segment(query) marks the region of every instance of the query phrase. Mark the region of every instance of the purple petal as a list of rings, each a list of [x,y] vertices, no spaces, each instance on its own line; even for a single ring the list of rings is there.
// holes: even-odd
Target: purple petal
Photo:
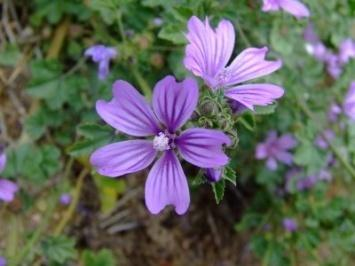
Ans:
[[[297,230],[298,229],[298,225],[296,220],[291,218],[286,218],[284,219],[283,219],[282,223],[285,230],[289,232],[293,232]]]
[[[267,12],[271,11],[275,11],[279,10],[280,7],[279,6],[278,0],[263,0],[263,2],[262,11]]]
[[[148,210],[153,214],[157,214],[161,211],[168,205],[173,205],[175,208],[175,212],[180,215],[184,214],[188,209],[190,201],[189,189],[186,177],[177,156],[170,150],[165,152],[162,156],[153,166],[149,173],[145,186],[145,200]]]
[[[0,256],[0,266],[6,266],[7,264],[7,260],[4,258],[6,257]]]
[[[227,81],[225,85],[231,86],[260,77],[270,74],[279,69],[282,65],[281,60],[271,61],[265,60],[266,54],[269,50],[265,47],[261,48],[248,48],[241,52],[226,69],[230,76],[229,80]]]
[[[6,202],[11,202],[14,198],[16,191],[17,193],[18,187],[14,182],[4,179],[0,179],[0,199]]]
[[[348,63],[348,62],[351,58],[355,58],[355,41],[349,38],[342,41],[339,48],[339,59],[343,64]]]
[[[293,161],[293,155],[291,153],[284,151],[280,151],[275,154],[276,159],[283,163],[287,165],[291,165]]]
[[[156,156],[157,152],[153,147],[152,141],[144,140],[129,140],[107,145],[98,149],[91,155],[90,160],[91,163],[101,175],[112,177],[122,176],[122,175],[139,171],[145,168],[151,164]]]
[[[190,78],[186,79],[180,83],[176,82],[174,76],[167,76],[156,84],[153,94],[153,108],[158,118],[168,129],[172,134],[185,123],[190,117],[195,109],[197,105],[198,99],[198,87],[197,83],[194,79]]]
[[[355,81],[350,84],[349,89],[346,95],[343,108],[344,108],[344,112],[347,116],[353,120],[355,120]]]
[[[100,62],[99,63],[98,76],[100,80],[105,80],[109,73],[109,62],[108,60],[104,60]]]
[[[6,153],[5,152],[1,152],[0,155],[0,173],[4,170],[6,165],[7,159]]]
[[[266,165],[269,170],[274,171],[277,169],[277,162],[275,158],[271,157],[272,158],[268,158],[266,162]]]
[[[244,85],[241,85],[225,90],[225,96],[242,104],[248,108],[254,111],[254,105],[265,106],[273,103],[274,100],[279,98],[283,96],[284,90],[280,87],[276,85],[270,84],[248,84]]]
[[[101,100],[97,101],[96,105],[96,109],[101,118],[107,123],[116,129],[132,136],[144,136],[155,135],[160,132],[158,124],[159,124],[151,108],[142,95],[138,93],[136,89],[128,83],[119,79],[113,85],[113,99],[109,102]]]
[[[223,170],[223,168],[208,168],[205,170],[205,174],[207,178],[210,182],[217,182],[221,179]]]
[[[286,134],[282,136],[277,140],[277,144],[278,144],[280,148],[285,149],[291,149],[297,146],[297,140],[293,137],[294,136],[290,134]]]
[[[193,164],[202,168],[217,168],[226,165],[230,159],[224,154],[222,147],[223,144],[230,145],[231,141],[229,137],[222,132],[217,130],[206,129],[198,128],[191,128],[183,132],[175,141],[178,148],[182,157],[187,161]]]
[[[282,9],[283,9],[287,12],[298,18],[307,17],[311,16],[310,15],[310,13],[307,7],[302,3],[297,0],[280,0],[280,5]]]
[[[261,160],[259,159],[264,159],[268,157],[268,154],[267,145],[263,144],[265,143],[261,143],[257,145],[256,149],[256,153],[255,155],[256,159]]]
[[[222,20],[219,24],[215,31],[210,26],[208,18],[206,18],[204,23],[196,17],[194,16],[188,20],[188,33],[185,35],[189,43],[186,48],[184,62],[185,67],[192,72],[195,76],[206,77],[204,76],[214,77],[219,71],[225,67],[229,60],[233,51],[235,39],[235,34],[233,26],[228,20]]]

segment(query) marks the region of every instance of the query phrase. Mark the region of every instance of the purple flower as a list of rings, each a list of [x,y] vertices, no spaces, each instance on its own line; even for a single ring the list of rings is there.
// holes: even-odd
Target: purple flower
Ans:
[[[158,27],[162,26],[163,22],[163,19],[159,17],[157,17],[153,19],[153,24]]]
[[[263,4],[262,11],[266,12],[275,11],[282,9],[287,12],[298,18],[306,17],[310,17],[310,13],[307,7],[303,4],[297,0],[263,0]]]
[[[353,81],[350,85],[347,93],[345,99],[343,106],[344,112],[350,119],[355,120],[355,81]]]
[[[328,170],[322,169],[317,175],[318,182],[319,181],[328,181],[328,182],[332,180],[332,176],[330,172]]]
[[[336,122],[338,118],[338,117],[342,112],[342,110],[340,106],[335,103],[332,103],[328,111],[328,112],[327,116],[329,121],[332,122]]]
[[[263,159],[267,159],[266,164],[267,168],[273,171],[277,169],[277,161],[279,161],[290,166],[293,161],[293,155],[287,151],[293,148],[297,145],[297,142],[291,134],[286,134],[278,138],[276,131],[270,131],[267,138],[263,143],[258,144],[256,148],[256,159],[262,160]]]
[[[184,62],[185,67],[195,75],[201,77],[208,86],[213,90],[223,89],[225,97],[237,102],[241,105],[253,110],[254,105],[266,106],[282,96],[284,91],[281,87],[271,84],[246,84],[240,85],[241,83],[270,74],[280,68],[282,64],[281,60],[273,61],[266,61],[265,57],[268,50],[266,47],[262,48],[248,48],[243,51],[227,66],[233,52],[235,39],[235,33],[232,23],[226,20],[222,20],[218,25],[216,29],[212,29],[207,18],[203,22],[193,15],[188,22],[188,33],[185,35],[189,43],[186,48]]]
[[[309,176],[301,178],[297,181],[297,190],[302,191],[310,189],[316,184],[318,180],[317,175],[309,175]]]
[[[190,198],[187,180],[176,153],[190,163],[202,168],[217,168],[227,164],[229,160],[223,151],[223,144],[230,145],[231,141],[222,131],[199,128],[190,128],[183,131],[179,130],[191,116],[197,105],[198,99],[198,85],[194,79],[188,78],[178,84],[173,76],[167,76],[156,84],[153,94],[152,107],[148,104],[143,96],[138,93],[136,89],[126,82],[121,80],[115,82],[113,86],[113,99],[109,102],[99,100],[96,104],[96,109],[101,118],[107,123],[119,131],[135,137],[151,137],[147,139],[141,139],[129,140],[107,145],[95,151],[91,156],[90,161],[100,174],[111,177],[116,177],[141,170],[149,166],[159,154],[161,156],[154,164],[149,173],[145,186],[145,201],[148,209],[152,214],[157,214],[167,205],[173,205],[177,214],[184,214],[189,206]]]
[[[223,172],[223,168],[209,168],[205,170],[205,176],[207,177],[208,181],[213,182],[218,182],[221,178]]]
[[[316,59],[321,62],[325,62],[328,58],[328,53],[327,49],[323,43],[319,42],[315,43],[307,43],[306,46],[306,51]]]
[[[7,265],[7,261],[4,257],[0,256],[0,266],[6,266]]]
[[[341,75],[342,71],[342,64],[340,61],[338,56],[330,52],[328,52],[326,57],[325,60],[327,66],[327,70],[330,75],[335,79],[336,79]]]
[[[315,145],[321,149],[327,149],[329,145],[328,146],[328,142],[334,139],[335,138],[335,134],[333,130],[329,129],[326,129],[323,134],[318,135],[316,139],[315,140]]]
[[[296,220],[292,218],[284,218],[282,222],[283,227],[286,231],[290,232],[294,232],[298,229],[298,225]]]
[[[18,189],[17,185],[13,182],[6,179],[0,179],[0,200],[2,200],[6,202],[10,202],[14,199],[15,193],[16,193]],[[7,158],[5,153],[3,151],[0,155],[0,173],[3,171],[6,165]]]
[[[63,193],[60,197],[59,202],[63,205],[69,205],[72,199],[72,196],[68,193]]]
[[[85,51],[85,56],[90,57],[91,57],[94,62],[99,64],[98,65],[98,75],[99,79],[103,80],[108,76],[109,72],[109,61],[117,56],[117,52],[115,48],[109,47],[107,47],[103,45],[94,45],[90,47]]]
[[[342,41],[339,48],[339,58],[340,62],[344,64],[349,62],[348,61],[352,58],[355,58],[355,41],[349,38]]]

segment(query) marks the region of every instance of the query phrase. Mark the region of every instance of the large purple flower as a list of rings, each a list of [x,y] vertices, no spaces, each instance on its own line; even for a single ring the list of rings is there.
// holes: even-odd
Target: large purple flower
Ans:
[[[276,85],[270,84],[240,84],[247,81],[267,75],[275,71],[281,67],[282,63],[280,60],[276,61],[266,61],[265,57],[268,50],[266,47],[262,48],[248,48],[243,51],[227,66],[233,52],[235,39],[235,33],[232,23],[226,20],[222,20],[218,25],[216,29],[212,29],[207,18],[203,22],[193,15],[188,22],[188,33],[185,35],[189,43],[186,48],[184,62],[185,67],[195,75],[201,77],[212,90],[223,89],[226,97],[252,110],[254,105],[265,106],[272,103],[276,99],[280,98],[284,92],[282,88]]]
[[[90,57],[91,57],[94,62],[98,64],[98,75],[99,79],[103,80],[108,76],[109,72],[109,66],[110,60],[116,57],[118,52],[114,49],[116,48],[108,47],[107,47],[103,45],[94,45],[90,47],[85,51],[85,56]]]
[[[152,137],[147,139],[141,139],[129,140],[107,145],[95,151],[91,156],[90,161],[100,174],[111,177],[116,177],[141,170],[149,166],[160,153],[160,158],[155,162],[149,173],[145,186],[145,197],[146,205],[151,213],[157,214],[168,204],[174,205],[176,213],[181,214],[186,213],[190,201],[189,190],[187,180],[180,163],[177,154],[192,164],[202,168],[217,168],[227,164],[229,159],[224,153],[222,148],[223,144],[229,145],[231,141],[225,134],[220,131],[200,128],[189,128],[180,133],[180,129],[190,117],[197,105],[198,99],[198,85],[194,79],[189,78],[180,83],[176,82],[174,77],[167,76],[156,84],[153,94],[152,109],[143,96],[138,93],[136,89],[126,82],[121,80],[115,82],[113,86],[113,98],[109,103],[99,99],[96,105],[97,112],[104,121],[119,131],[135,137]]]
[[[308,9],[304,4],[297,0],[263,0],[263,4],[262,11],[266,12],[277,11],[281,9],[289,13],[298,18],[309,17],[310,13]]]
[[[293,148],[298,144],[294,137],[290,134],[286,134],[278,138],[276,131],[270,131],[267,138],[263,143],[258,144],[256,148],[256,159],[263,160],[261,159],[266,159],[266,165],[269,169],[273,171],[277,169],[277,161],[279,161],[290,166],[293,161],[293,155],[287,151]]]
[[[343,106],[344,112],[350,119],[355,120],[355,81],[354,81],[350,84]]]
[[[16,191],[17,193],[18,188],[16,184],[6,179],[0,179],[0,200],[2,200],[6,202],[11,202],[14,198]],[[5,152],[1,152],[0,155],[0,173],[5,169],[7,158]]]

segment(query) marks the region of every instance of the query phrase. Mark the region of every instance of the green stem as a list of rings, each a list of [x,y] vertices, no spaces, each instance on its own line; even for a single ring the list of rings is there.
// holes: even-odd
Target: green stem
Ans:
[[[116,16],[117,20],[118,28],[123,42],[126,42],[126,38],[123,25],[122,20],[122,13],[119,11],[118,11]]]
[[[151,98],[152,94],[151,89],[149,85],[138,70],[137,68],[133,68],[132,71],[133,75],[137,81],[140,87],[140,88],[145,96],[149,99]]]
[[[239,21],[236,22],[236,27],[238,31],[240,34],[241,38],[246,46],[249,47],[251,46],[251,44],[247,37],[246,36],[241,26],[240,25]]]
[[[328,143],[329,146],[332,151],[352,177],[355,178],[355,170],[347,160],[341,153],[333,143],[327,138],[323,132],[324,130],[318,126],[317,120],[315,119],[313,114],[312,112],[304,101],[303,101],[298,97],[296,97],[298,105],[307,117],[314,121],[314,124],[322,136],[324,140]]]
[[[36,244],[37,244],[46,228],[47,228],[49,221],[52,216],[55,209],[57,197],[55,195],[55,201],[51,202],[43,219],[39,226],[21,251],[16,256],[13,260],[9,262],[9,266],[14,266],[19,265],[25,261],[30,252]]]
[[[64,229],[67,224],[70,220],[74,213],[80,198],[81,191],[83,186],[83,182],[85,177],[88,173],[88,172],[85,168],[80,174],[77,181],[73,197],[73,199],[67,210],[62,217],[62,218],[57,226],[54,230],[54,235],[56,236],[60,234]]]

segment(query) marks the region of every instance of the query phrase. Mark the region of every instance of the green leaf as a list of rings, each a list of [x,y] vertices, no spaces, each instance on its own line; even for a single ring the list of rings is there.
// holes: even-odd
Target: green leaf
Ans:
[[[225,181],[226,180],[222,179],[220,181],[211,184],[212,188],[215,198],[217,204],[219,204],[223,198],[224,197],[225,187]]]
[[[15,66],[18,61],[21,57],[21,53],[17,46],[13,45],[7,45],[5,49],[2,51],[0,51],[0,65],[7,66]]]
[[[68,261],[68,260],[73,259],[76,257],[75,245],[75,240],[62,235],[58,235],[60,236],[50,236],[45,239],[41,244],[42,251],[44,255],[47,259],[48,261],[63,264]]]
[[[228,166],[227,165],[224,169],[223,173],[222,178],[228,181],[234,185],[235,187],[236,185],[236,180],[237,178],[236,173],[234,169]]]
[[[183,32],[182,27],[179,26],[175,24],[169,24],[161,29],[158,35],[159,38],[164,39],[170,41],[175,44],[184,44],[186,43],[186,39],[184,36]]]
[[[84,266],[115,266],[118,264],[117,263],[114,256],[111,251],[106,249],[103,249],[98,252],[94,252],[90,250],[85,250],[83,253],[83,258]]]
[[[272,104],[267,106],[257,106],[255,107],[255,111],[254,113],[258,115],[268,115],[274,113],[277,106],[277,103]]]

